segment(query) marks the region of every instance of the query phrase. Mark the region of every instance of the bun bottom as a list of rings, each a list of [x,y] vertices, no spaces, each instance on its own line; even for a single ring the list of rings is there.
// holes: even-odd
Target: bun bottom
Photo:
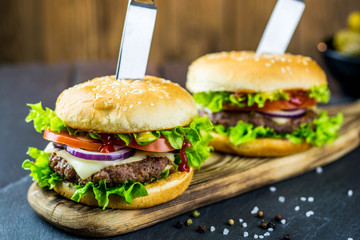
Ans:
[[[109,205],[105,208],[122,209],[134,209],[147,208],[158,205],[165,202],[169,201],[177,197],[183,193],[188,187],[191,181],[194,171],[195,170],[191,167],[189,172],[176,172],[169,175],[167,179],[161,179],[151,183],[145,186],[145,187],[148,192],[148,196],[133,199],[131,204],[126,203],[124,199],[117,195],[109,195]],[[69,199],[71,198],[74,193],[76,189],[72,183],[65,181],[63,181],[56,184],[54,190],[61,195]],[[80,202],[87,205],[95,206],[99,206],[96,200],[92,191],[88,191],[81,199]]]
[[[209,145],[213,146],[215,150],[227,153],[236,154],[244,156],[255,157],[278,157],[290,155],[304,151],[310,148],[312,146],[305,142],[298,144],[293,144],[290,140],[286,139],[262,138],[255,139],[251,141],[241,144],[237,146],[230,142],[229,137],[220,135],[214,132],[210,132],[214,138],[209,144]]]

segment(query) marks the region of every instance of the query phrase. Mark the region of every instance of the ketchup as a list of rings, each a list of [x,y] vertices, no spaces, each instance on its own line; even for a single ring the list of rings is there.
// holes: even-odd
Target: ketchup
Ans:
[[[190,168],[188,164],[188,161],[185,150],[186,147],[191,148],[193,148],[192,147],[191,143],[187,140],[184,140],[182,147],[180,150],[180,157],[182,161],[181,162],[179,165],[178,170],[180,171],[184,171],[189,172],[190,170]]]
[[[116,139],[113,135],[105,134],[100,134],[100,139],[103,143],[100,148],[100,152],[103,153],[110,153],[115,151],[113,142],[114,143]]]

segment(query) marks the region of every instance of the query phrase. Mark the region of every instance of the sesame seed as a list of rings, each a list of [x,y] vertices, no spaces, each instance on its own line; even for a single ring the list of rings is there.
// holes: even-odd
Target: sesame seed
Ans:
[[[242,223],[243,221],[243,219],[241,218],[239,218],[239,223]]]
[[[281,221],[282,224],[285,224],[286,222],[285,218],[284,220],[283,218]]]
[[[284,203],[285,201],[285,197],[283,196],[279,196],[278,199],[279,202]]]
[[[223,233],[223,235],[228,235],[229,231],[227,228],[224,228]]]
[[[243,222],[242,225],[242,227],[246,228],[247,227],[247,223],[245,222]]]
[[[249,236],[248,232],[245,231],[243,234],[244,237],[248,237]]]
[[[215,227],[213,226],[211,226],[210,229],[211,232],[214,232],[215,231]]]
[[[306,201],[306,197],[300,197],[300,200],[304,202]]]
[[[347,192],[348,197],[352,197],[353,193],[353,190],[349,189]]]
[[[270,236],[270,234],[271,233],[268,232],[264,233],[264,236]]]
[[[141,104],[141,101],[138,101],[138,104]]]
[[[281,69],[282,73],[285,73],[285,69],[282,67]]]
[[[129,107],[129,109],[133,108],[133,104],[132,103]]]
[[[256,214],[259,210],[259,209],[256,205],[251,212],[251,214]]]
[[[154,106],[154,104],[152,103],[149,104],[152,106]]]
[[[267,230],[270,232],[274,231],[273,230],[273,228],[268,228]]]
[[[313,211],[309,211],[304,214],[308,217],[309,217],[315,214],[314,213]]]
[[[323,172],[323,168],[320,166],[319,165],[316,169],[316,172],[317,174],[321,174]]]
[[[314,202],[314,197],[308,197],[308,202]]]
[[[266,68],[267,67],[270,67],[271,65],[271,63],[265,63]]]
[[[297,211],[301,210],[300,209],[300,207],[299,206],[295,206],[294,210]]]
[[[275,192],[276,191],[276,187],[272,186],[271,185],[269,189],[271,193],[272,192]]]

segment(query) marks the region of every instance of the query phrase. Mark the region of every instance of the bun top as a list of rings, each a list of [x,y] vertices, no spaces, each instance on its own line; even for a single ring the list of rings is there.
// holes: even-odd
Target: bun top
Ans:
[[[78,129],[97,132],[108,133],[129,133],[169,129],[179,126],[188,125],[193,119],[197,112],[196,104],[190,94],[184,89],[177,84],[167,80],[149,76],[145,76],[144,80],[115,80],[115,76],[107,76],[94,79],[74,86],[63,91],[58,98],[56,104],[56,115],[61,118],[67,126]]]
[[[190,65],[187,76],[187,87],[192,93],[214,91],[226,91],[235,92],[239,91],[250,92],[259,92],[272,91],[280,89],[298,89],[307,90],[316,85],[327,84],[326,76],[317,63],[310,58],[298,55],[285,54],[281,55],[267,54],[257,56],[254,52],[246,51],[233,51],[231,52],[224,52],[208,54],[197,59]]]

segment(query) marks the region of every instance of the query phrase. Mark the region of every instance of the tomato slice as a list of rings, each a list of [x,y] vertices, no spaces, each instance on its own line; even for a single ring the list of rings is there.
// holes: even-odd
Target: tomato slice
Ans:
[[[48,129],[47,128],[44,132],[43,138],[47,140],[67,145],[75,148],[79,148],[92,151],[99,151],[100,147],[101,147],[102,143],[100,143],[96,140],[89,139],[82,137],[71,136],[66,132],[57,133],[53,132]]]
[[[145,151],[156,152],[167,152],[175,150],[170,144],[168,140],[165,137],[161,136],[161,137],[154,141],[146,145],[140,145],[136,143],[136,141],[131,142],[128,146],[132,148],[133,148]]]
[[[241,107],[232,106],[229,104],[224,103],[224,109],[228,110],[241,111],[267,111],[288,110],[302,108],[306,108],[311,107],[316,105],[317,103],[316,99],[312,98],[311,98],[306,94],[302,92],[292,92],[294,93],[290,93],[290,98],[289,100],[285,100],[267,101],[265,102],[264,107],[260,108],[259,107],[255,105],[250,107],[246,107],[240,108]]]

